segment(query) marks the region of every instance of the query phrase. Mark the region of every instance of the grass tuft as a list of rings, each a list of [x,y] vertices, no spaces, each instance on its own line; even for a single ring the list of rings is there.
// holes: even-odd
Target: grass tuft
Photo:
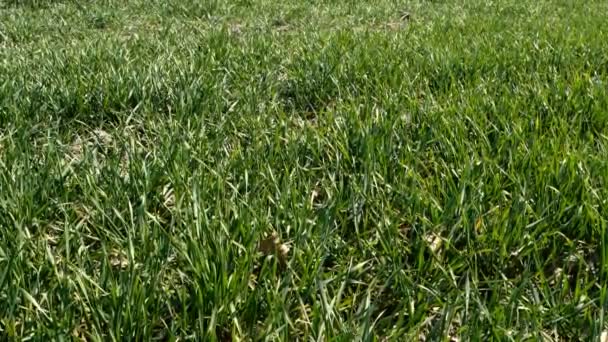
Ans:
[[[0,176],[0,339],[17,340],[358,340],[373,341],[546,340],[606,340],[608,149],[608,46],[606,2],[514,1],[411,1],[404,5],[389,0],[349,2],[325,1],[113,1],[90,2],[0,1]]]

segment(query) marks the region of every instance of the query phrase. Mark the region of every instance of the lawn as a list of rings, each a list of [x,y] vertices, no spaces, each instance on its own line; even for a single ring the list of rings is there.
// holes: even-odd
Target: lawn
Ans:
[[[608,1],[561,0],[358,0],[182,0],[71,1],[33,0],[0,0],[0,340],[313,341],[380,341],[597,340],[608,325],[608,93]]]

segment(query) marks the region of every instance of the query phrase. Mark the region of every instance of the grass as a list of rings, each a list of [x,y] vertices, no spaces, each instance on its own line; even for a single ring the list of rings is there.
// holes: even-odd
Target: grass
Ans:
[[[4,0],[0,12],[0,335],[2,340],[365,340],[594,340],[606,329],[608,182],[608,26],[606,1],[412,1],[251,0],[229,1],[107,1],[89,2]]]

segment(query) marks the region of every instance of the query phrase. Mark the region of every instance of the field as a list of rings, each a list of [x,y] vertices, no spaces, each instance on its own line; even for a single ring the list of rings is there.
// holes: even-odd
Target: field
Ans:
[[[173,340],[245,341],[252,340],[386,341],[597,340],[608,327],[605,316],[608,305],[608,2],[567,0],[375,1],[302,0],[170,1],[153,0],[101,1],[0,0],[0,340]]]

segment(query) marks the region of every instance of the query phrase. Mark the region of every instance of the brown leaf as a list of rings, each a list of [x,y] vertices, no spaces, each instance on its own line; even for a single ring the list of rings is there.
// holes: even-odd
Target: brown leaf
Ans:
[[[286,263],[290,249],[289,245],[282,243],[277,233],[273,232],[259,243],[258,249],[262,254],[266,256],[271,255],[275,255],[282,264],[286,264]]]
[[[409,234],[411,230],[411,226],[410,225],[406,223],[402,223],[399,227],[399,233],[401,236],[401,237],[405,239],[408,238]]]
[[[109,257],[111,266],[123,269],[127,268],[129,264],[129,261],[126,255],[122,252],[118,250],[114,250],[110,253]]]
[[[260,252],[265,255],[268,255],[273,253],[275,249],[275,247],[279,242],[280,241],[276,232],[273,232],[267,237],[261,241],[260,240],[259,248],[258,248]]]

